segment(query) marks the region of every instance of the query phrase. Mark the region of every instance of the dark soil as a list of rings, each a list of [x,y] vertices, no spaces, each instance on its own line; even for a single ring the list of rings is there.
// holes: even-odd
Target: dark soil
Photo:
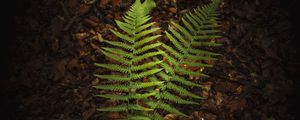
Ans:
[[[104,57],[98,49],[101,44],[98,39],[111,39],[115,37],[108,31],[115,26],[113,19],[120,19],[132,1],[120,3],[116,0],[111,3],[105,3],[106,0],[17,0],[9,5],[16,11],[8,14],[4,25],[9,26],[5,34],[10,35],[3,45],[2,56],[7,56],[3,65],[8,65],[3,73],[4,79],[1,80],[1,91],[3,116],[0,116],[4,120],[99,120],[116,119],[121,115],[117,113],[103,113],[95,111],[96,108],[111,103],[101,98],[97,98],[92,95],[99,93],[91,87],[100,83],[92,74],[96,71],[104,71],[92,65],[97,61],[104,61]],[[208,99],[200,101],[200,105],[179,108],[187,113],[189,117],[177,117],[181,120],[209,120],[297,120],[296,104],[299,104],[296,98],[299,85],[299,72],[300,58],[296,35],[296,16],[296,1],[272,0],[223,0],[221,6],[222,29],[224,38],[219,40],[224,46],[212,49],[223,55],[214,63],[214,67],[203,70],[212,77],[198,82],[210,89],[194,93],[208,96]],[[158,25],[165,29],[171,19],[177,20],[186,11],[210,1],[190,0],[177,0],[177,3],[157,0],[157,8],[152,12],[153,20],[159,23]],[[173,8],[178,8],[175,12]]]

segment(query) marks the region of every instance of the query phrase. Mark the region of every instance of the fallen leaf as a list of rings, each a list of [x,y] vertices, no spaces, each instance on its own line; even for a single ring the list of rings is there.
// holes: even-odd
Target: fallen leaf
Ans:
[[[122,2],[122,0],[112,0],[112,3],[113,7],[120,6]]]
[[[177,9],[173,7],[168,9],[171,13],[177,13]]]
[[[92,27],[96,27],[100,24],[92,20],[85,18],[84,21],[86,24]]]
[[[65,5],[71,9],[74,9],[75,8],[80,4],[78,0],[69,0],[64,4],[67,4]]]
[[[168,114],[163,118],[166,120],[175,120],[178,116],[175,114]]]
[[[87,38],[88,36],[89,38],[89,34],[85,33],[85,32],[81,33],[75,33],[75,38],[78,40],[83,40]]]
[[[222,101],[223,103],[223,99],[222,95],[223,97],[222,93],[218,92],[217,93],[215,97],[216,101],[216,105],[218,106],[221,105]]]
[[[107,113],[108,117],[111,119],[117,119],[121,118],[121,117],[120,113],[116,112],[109,112],[111,113]]]
[[[77,14],[80,16],[86,14],[88,11],[89,13],[89,11],[91,7],[91,5],[81,4],[79,7],[79,11],[78,9]]]
[[[226,105],[226,106],[229,110],[230,112],[234,112],[243,110],[246,104],[246,100],[244,99],[236,99],[231,101],[227,104]]]
[[[93,107],[88,110],[84,112],[83,111],[82,117],[83,115],[83,120],[88,120],[91,116],[92,115],[95,113],[96,109],[97,108]]]
[[[104,7],[111,1],[109,0],[100,0],[100,5],[98,5],[102,8],[106,8]]]

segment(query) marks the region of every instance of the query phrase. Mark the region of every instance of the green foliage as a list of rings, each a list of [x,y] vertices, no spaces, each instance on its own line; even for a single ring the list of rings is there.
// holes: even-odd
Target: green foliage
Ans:
[[[179,115],[186,115],[173,106],[175,104],[199,104],[193,99],[204,99],[185,88],[192,87],[202,88],[202,86],[186,79],[189,76],[194,76],[209,77],[198,70],[203,67],[213,67],[203,61],[208,60],[216,60],[217,53],[202,49],[204,47],[219,46],[222,45],[211,41],[211,39],[220,38],[218,27],[219,27],[217,8],[220,0],[212,0],[212,3],[195,9],[185,15],[178,24],[172,20],[168,30],[164,32],[166,36],[170,41],[171,45],[156,41],[161,35],[153,33],[160,28],[152,27],[155,22],[149,22],[151,18],[148,14],[156,6],[154,0],[146,0],[143,2],[136,0],[124,17],[122,21],[117,20],[115,21],[119,29],[112,29],[111,32],[120,39],[116,40],[104,40],[107,46],[101,48],[102,53],[106,56],[108,60],[113,60],[114,62],[109,64],[103,63],[96,63],[95,66],[107,69],[114,72],[114,74],[110,73],[106,74],[93,74],[98,78],[108,80],[110,84],[94,86],[94,88],[113,92],[105,94],[99,94],[95,96],[118,101],[119,105],[102,108],[98,108],[97,111],[110,112],[127,112],[127,119],[132,120],[163,120],[163,117],[156,111],[159,109],[171,113]],[[189,67],[197,68],[196,70],[190,69]]]
[[[218,27],[220,26],[218,20],[217,15],[218,17],[217,10],[219,0],[212,0],[211,4],[199,7],[188,13],[182,18],[180,23],[173,22],[172,20],[167,31],[165,31],[167,37],[171,43],[171,45],[166,45],[165,43],[161,43],[164,52],[163,57],[171,64],[163,63],[159,64],[164,70],[159,72],[158,74],[161,79],[162,80],[166,81],[164,86],[161,88],[161,92],[154,96],[161,102],[171,102],[179,104],[198,104],[192,100],[195,99],[202,99],[204,98],[190,92],[185,88],[192,87],[197,87],[202,88],[202,86],[198,84],[192,82],[186,79],[189,76],[194,76],[209,77],[199,70],[204,67],[211,67],[213,66],[203,62],[206,60],[216,60],[216,56],[220,54],[205,50],[199,48],[201,47],[218,46],[222,45],[210,41],[211,39],[220,38]],[[170,104],[168,106],[164,105],[163,109],[169,112],[174,113],[180,115],[184,115],[178,111],[174,111],[175,108]],[[187,97],[192,98],[191,100],[187,100]],[[189,68],[198,68],[195,70]],[[181,94],[181,97],[177,95],[177,94]]]
[[[125,22],[116,20],[116,24],[117,24],[120,30],[111,30],[112,33],[120,39],[116,41],[112,40],[104,40],[110,47],[102,47],[102,53],[109,59],[116,61],[117,63],[106,64],[102,63],[96,63],[95,65],[102,68],[108,69],[112,71],[119,72],[118,76],[110,74],[104,75],[95,74],[95,76],[101,79],[107,79],[105,80],[115,81],[114,84],[106,85],[98,85],[93,88],[105,90],[118,91],[122,94],[100,94],[95,96],[99,97],[108,98],[113,100],[124,101],[128,101],[122,105],[104,108],[99,108],[98,111],[122,111],[135,113],[135,111],[151,111],[151,109],[146,106],[140,105],[135,102],[130,102],[129,100],[145,99],[149,97],[154,95],[154,92],[147,92],[139,89],[148,89],[146,88],[162,85],[163,83],[162,81],[150,82],[142,82],[142,78],[153,75],[161,71],[161,68],[155,68],[153,67],[160,63],[163,61],[142,62],[146,60],[150,60],[154,57],[158,55],[163,54],[164,52],[156,50],[156,47],[160,46],[160,43],[155,43],[155,39],[159,38],[161,35],[151,35],[156,31],[160,29],[152,27],[153,23],[148,23],[151,18],[148,14],[154,6],[155,8],[155,3],[151,0],[146,0],[142,4],[140,0],[136,0],[136,1],[131,7],[131,8],[123,18]]]

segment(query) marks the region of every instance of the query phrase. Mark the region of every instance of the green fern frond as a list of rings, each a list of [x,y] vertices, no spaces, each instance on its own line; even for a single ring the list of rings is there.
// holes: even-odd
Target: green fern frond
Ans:
[[[173,65],[178,66],[178,64],[179,64],[177,60],[169,55],[170,54],[164,53],[163,56],[164,56],[166,60],[169,60],[167,61],[173,64]]]
[[[203,35],[199,36],[194,36],[194,40],[204,40],[213,39],[220,38],[223,36],[215,35]]]
[[[199,99],[203,99],[203,98],[188,91],[182,87],[179,86],[172,83],[168,83],[166,87],[169,89],[173,90],[183,95],[195,98]]]
[[[157,108],[155,109],[159,108],[157,109],[162,109],[171,113],[173,113],[178,115],[187,116],[185,114],[177,110],[177,109],[166,103],[160,102],[148,101],[150,102],[145,103],[148,105],[152,108]]]
[[[97,85],[99,86],[94,86],[94,88],[99,89],[107,90],[116,91],[121,91],[128,92],[129,90],[129,86],[127,85]]]
[[[166,63],[162,63],[160,64],[163,69],[164,67],[164,71],[168,74],[174,75],[174,71],[172,67]]]
[[[144,64],[131,67],[130,70],[133,72],[146,69],[149,68],[150,68],[163,62],[161,61],[157,61],[153,62],[149,62]]]
[[[208,76],[200,72],[199,68],[213,66],[202,62],[204,60],[215,60],[219,54],[206,50],[199,49],[203,46],[220,46],[221,44],[213,42],[213,39],[220,38],[219,32],[220,22],[218,18],[219,14],[217,11],[217,6],[220,0],[212,0],[211,4],[201,7],[199,7],[188,13],[177,23],[172,21],[165,34],[168,39],[170,44],[160,42],[156,40],[163,35],[154,34],[161,28],[153,27],[154,22],[148,22],[152,19],[149,15],[152,8],[156,6],[154,0],[144,0],[144,3],[140,0],[136,0],[127,13],[123,16],[123,20],[115,20],[117,28],[110,30],[119,39],[113,40],[104,40],[110,47],[101,47],[101,52],[108,58],[112,60],[118,64],[108,63],[109,64],[100,63],[96,63],[95,66],[117,72],[117,74],[105,75],[95,74],[95,77],[102,79],[113,81],[111,84],[94,86],[94,88],[99,89],[113,91],[121,91],[117,93],[95,95],[98,97],[106,98],[118,101],[123,104],[115,106],[96,109],[99,111],[124,112],[130,113],[126,119],[139,120],[163,120],[163,117],[158,114],[157,109],[172,113],[179,115],[186,115],[168,103],[183,104],[198,104],[192,100],[187,100],[185,97],[200,99],[204,99],[203,98],[189,91],[184,87],[204,87],[186,79],[189,76]],[[186,97],[175,95],[178,93]],[[198,71],[193,70],[196,68]],[[188,67],[194,67],[191,69]]]
[[[98,97],[109,98],[109,99],[122,101],[126,101],[130,99],[128,95],[123,95],[109,94],[99,94],[94,96]]]
[[[187,13],[185,17],[189,20],[187,21],[190,21],[191,22],[193,26],[193,30],[189,30],[195,32],[196,31],[200,31],[200,27],[199,29],[200,23],[197,22],[197,20],[200,20],[196,18],[198,17],[193,17],[194,15],[190,12],[188,13]],[[183,17],[182,19],[184,19]]]
[[[98,107],[97,111],[109,112],[107,111],[112,112],[118,112],[131,110],[142,111],[152,111],[153,109],[148,108],[135,104],[122,104],[124,105],[112,106],[114,107],[99,108]]]
[[[183,18],[181,19],[183,23],[189,31],[194,32],[195,30],[192,25]]]
[[[127,50],[133,51],[133,47],[132,46],[128,44],[123,42],[111,41],[104,40],[104,42],[114,46],[123,48]]]
[[[118,55],[107,52],[106,52],[102,50],[102,52],[103,54],[111,59],[112,59],[121,63],[123,63],[127,65],[130,65],[132,63],[130,61],[123,57]]]
[[[182,98],[172,94],[166,91],[163,93],[162,92],[161,98],[164,99],[174,102],[178,104],[199,104],[197,103],[192,101],[188,101],[183,99]]]
[[[148,52],[139,56],[136,57],[131,60],[133,63],[136,63],[146,59],[152,57],[163,54],[165,52],[161,51],[158,51],[154,52]]]
[[[97,111],[107,112],[107,111],[111,112],[115,112],[126,111],[128,110],[127,105],[121,105],[117,106],[111,107],[102,108],[98,108]]]
[[[153,22],[139,26],[136,30],[136,32],[141,32],[141,31],[154,25],[156,23]]]
[[[153,120],[151,118],[147,116],[137,115],[129,115],[127,118],[127,120]]]
[[[161,43],[156,43],[148,45],[136,50],[136,51],[133,52],[134,56],[135,55],[142,53],[151,49],[154,49],[161,45]]]
[[[156,35],[148,37],[141,39],[143,40],[138,41],[133,45],[135,49],[136,48],[137,48],[146,44],[153,41],[154,40],[155,40],[160,37],[162,36],[160,35]]]
[[[163,69],[153,69],[139,73],[135,73],[131,74],[130,78],[133,80],[136,79],[140,79],[146,77],[150,75],[152,75],[156,73],[157,73]]]
[[[171,47],[164,44],[162,44],[162,47],[166,49],[167,51],[178,59],[181,60],[183,58],[183,54],[180,53],[175,50]],[[174,60],[176,59],[172,60],[170,61],[176,61]],[[184,49],[183,52],[186,52]]]
[[[149,76],[149,81],[154,82],[156,82],[161,81],[155,76],[151,76],[150,78]]]
[[[152,114],[145,114],[140,116],[142,116],[150,118],[150,120],[165,120],[162,116],[155,112]],[[134,120],[145,120],[143,119],[131,119]],[[146,120],[148,119],[146,118],[145,118]]]
[[[163,72],[159,72],[158,74],[162,79],[166,81],[171,81],[169,80],[173,77],[166,74]]]
[[[171,21],[171,24],[177,29],[181,32],[184,34],[182,35],[185,35],[188,39],[190,43],[193,39],[193,35],[191,34],[190,33],[187,29],[178,24],[173,21]]]
[[[176,40],[174,40],[176,39],[172,36],[166,31],[166,33],[165,31],[166,35],[169,39],[174,45],[181,53],[185,53],[186,51],[186,49]],[[172,52],[174,52],[173,50]]]
[[[145,30],[135,35],[136,40],[137,39],[141,39],[140,38],[145,36],[149,34],[159,30],[161,28],[152,28],[148,30]]]
[[[200,42],[192,42],[191,45],[193,46],[197,46],[195,47],[200,46],[210,46],[214,47],[218,46],[222,46],[223,45],[219,43],[209,42],[202,42],[198,41]]]
[[[166,120],[164,118],[157,113],[154,113],[154,114],[150,116],[153,120]]]
[[[94,96],[98,97],[109,98],[109,99],[123,101],[128,101],[130,99],[142,99],[147,98],[156,94],[153,92],[151,93],[146,93],[142,94],[136,93],[127,95],[123,95],[109,94],[99,94]]]
[[[134,38],[133,38],[121,33],[114,30],[110,30],[112,33],[118,37],[123,39],[131,43],[135,42],[134,41]],[[128,29],[127,28],[127,32],[131,32],[129,33],[132,34],[134,33]],[[127,27],[122,27],[124,29]],[[120,23],[119,22],[119,24],[120,24]]]
[[[182,43],[184,43],[182,44],[186,47],[184,48],[188,48],[190,46],[189,41],[185,39],[182,35],[171,27],[169,27],[170,32]]]
[[[203,63],[199,62],[192,62],[188,61],[184,61],[180,63],[183,64],[184,64],[190,67],[212,67],[213,65]]]
[[[171,80],[177,82],[178,82],[187,86],[196,87],[202,87],[202,85],[197,84],[185,79],[186,78],[181,77],[176,75],[177,76],[173,76]]]
[[[177,67],[175,70],[178,72],[191,76],[195,76],[208,77],[208,75],[206,75],[200,72],[195,72],[181,67]]]
[[[109,69],[113,71],[118,71],[124,73],[130,73],[130,70],[126,67],[115,64],[105,64],[95,63],[96,66],[104,68]]]
[[[94,74],[94,76],[98,78],[110,80],[114,81],[125,82],[130,81],[130,78],[126,76],[120,75],[102,75]]]
[[[133,54],[117,48],[114,48],[102,47],[103,50],[110,52],[114,54],[118,54],[123,56],[129,59],[132,59],[133,55]]]
[[[129,110],[143,111],[153,111],[153,109],[144,107],[140,105],[134,104],[135,105],[130,104],[128,105],[127,105]]]
[[[136,83],[131,87],[134,89],[140,89],[149,87],[162,85],[164,82],[148,82],[144,83]]]
[[[189,52],[193,54],[197,54],[206,55],[215,56],[220,55],[220,54],[212,52],[207,51],[205,50],[193,49],[189,49]]]
[[[153,96],[157,93],[153,92],[149,92],[151,93],[147,93],[141,94],[135,93],[132,95],[130,95],[132,99],[143,99],[147,98],[151,96]]]

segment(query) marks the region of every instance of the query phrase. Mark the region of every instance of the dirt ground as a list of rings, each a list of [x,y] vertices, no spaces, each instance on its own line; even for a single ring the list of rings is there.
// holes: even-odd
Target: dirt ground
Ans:
[[[8,45],[9,49],[1,52],[8,56],[7,62],[8,68],[4,74],[9,78],[1,81],[1,94],[4,98],[1,107],[5,113],[3,120],[99,120],[116,119],[121,115],[117,113],[103,113],[95,111],[96,108],[109,103],[104,99],[92,96],[97,92],[91,87],[100,83],[92,74],[96,71],[103,70],[95,67],[93,62],[105,60],[98,47],[102,45],[98,40],[105,39],[111,39],[115,37],[108,31],[115,26],[113,19],[120,19],[132,1],[118,0],[35,0],[28,1],[19,0],[12,4],[15,10],[8,21],[10,34]],[[206,91],[193,91],[197,94],[206,95],[208,99],[200,101],[200,105],[179,108],[188,113],[189,117],[177,117],[178,120],[223,120],[297,120],[295,108],[298,103],[296,97],[297,93],[300,61],[299,48],[296,43],[296,20],[293,12],[296,6],[294,1],[274,0],[223,0],[220,6],[222,25],[223,37],[220,41],[224,46],[212,49],[222,55],[212,68],[205,69],[205,73],[212,77],[200,82],[210,89]],[[170,0],[157,0],[157,6],[152,13],[153,18],[161,28],[166,29],[170,19],[177,19],[188,10],[208,2],[208,0],[178,0],[174,2]]]

